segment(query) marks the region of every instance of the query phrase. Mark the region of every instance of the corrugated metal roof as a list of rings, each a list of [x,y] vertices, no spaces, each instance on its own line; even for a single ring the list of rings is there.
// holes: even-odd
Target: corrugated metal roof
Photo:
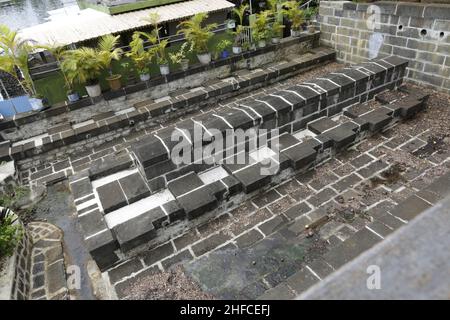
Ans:
[[[31,27],[20,30],[19,35],[21,39],[30,39],[42,44],[53,45],[51,44],[66,45],[103,36],[107,34],[116,33],[149,25],[149,22],[142,20],[150,15],[149,14],[155,12],[159,14],[161,22],[167,22],[175,20],[180,20],[202,12],[213,12],[227,9],[235,7],[232,3],[225,0],[193,0],[136,11],[115,15],[111,15],[91,9],[82,10],[75,14],[62,18]]]

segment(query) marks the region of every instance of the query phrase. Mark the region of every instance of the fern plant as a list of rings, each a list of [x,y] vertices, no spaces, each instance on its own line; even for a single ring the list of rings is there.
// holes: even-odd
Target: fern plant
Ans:
[[[66,51],[61,67],[66,74],[69,81],[75,83],[92,85],[98,83],[98,78],[101,74],[103,70],[107,69],[110,75],[112,75],[111,65],[113,60],[120,60],[123,52],[121,48],[117,48],[118,41],[120,36],[107,35],[101,38],[97,47],[96,48],[84,47],[78,49]]]
[[[178,30],[177,34],[184,34],[185,40],[193,45],[193,49],[199,54],[203,54],[208,53],[208,43],[214,34],[212,31],[218,26],[215,23],[202,26],[204,22],[209,16],[205,13],[198,13],[192,17],[188,20],[181,22],[178,26],[179,30]]]
[[[99,57],[100,62],[108,71],[111,76],[112,74],[112,70],[111,65],[113,60],[120,61],[123,51],[121,48],[117,48],[120,39],[120,35],[116,36],[110,35],[103,36],[100,40],[96,50]]]

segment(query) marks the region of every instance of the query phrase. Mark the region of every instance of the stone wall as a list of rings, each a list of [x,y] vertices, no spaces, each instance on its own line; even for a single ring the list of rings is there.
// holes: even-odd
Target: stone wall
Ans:
[[[359,63],[367,60],[390,55],[396,55],[408,59],[409,63],[406,78],[411,81],[421,85],[430,86],[444,92],[450,92],[450,4],[428,4],[385,1],[370,3],[355,3],[348,1],[320,1],[321,42],[336,49],[338,60],[349,63]],[[369,26],[373,22],[373,29]]]
[[[30,276],[31,262],[32,240],[30,235],[23,226],[23,236],[18,245],[13,255],[5,260],[3,267],[4,269],[0,271],[0,300],[26,300],[30,292],[31,284]],[[21,223],[20,221],[16,221],[16,223]]]
[[[90,119],[99,113],[110,112],[116,112],[130,108],[136,104],[151,99],[157,99],[173,94],[178,90],[195,88],[201,86],[206,82],[216,79],[224,79],[231,76],[238,70],[259,68],[265,65],[279,61],[289,55],[304,53],[317,46],[320,34],[316,32],[315,34],[304,34],[300,37],[294,38],[285,38],[279,45],[272,45],[252,51],[245,52],[239,55],[233,55],[225,59],[215,61],[206,66],[198,64],[192,66],[186,71],[176,71],[165,77],[155,77],[150,80],[125,87],[117,91],[108,91],[103,93],[102,97],[93,99],[86,98],[72,104],[54,106],[42,112],[35,112],[16,115],[13,119],[0,123],[0,130],[5,130],[1,133],[5,140],[17,141],[44,133],[46,129],[63,123],[79,123]]]

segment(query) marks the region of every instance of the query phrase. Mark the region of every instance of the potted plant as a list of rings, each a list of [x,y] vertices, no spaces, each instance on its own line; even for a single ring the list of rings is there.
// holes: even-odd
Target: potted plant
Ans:
[[[57,65],[63,77],[65,85],[67,98],[70,103],[77,102],[80,98],[79,94],[74,90],[73,82],[67,77],[65,70],[61,66],[65,56],[67,53],[66,49],[62,46],[55,44],[49,46],[39,46],[48,51],[55,59]]]
[[[270,36],[271,32],[271,31],[268,27],[268,22],[271,12],[268,10],[259,13],[256,17],[251,26],[252,30],[252,36],[254,40],[258,43],[258,47],[262,48],[266,46],[266,40],[268,40]]]
[[[112,61],[115,60],[119,61],[123,53],[122,49],[117,47],[120,36],[106,35],[101,38],[99,42],[97,50],[99,58],[104,67],[108,70],[109,76],[106,78],[112,91],[121,89],[121,74],[113,74],[112,69]]]
[[[241,6],[237,8],[233,8],[232,12],[236,17],[236,18],[238,25],[236,25],[235,31],[231,32],[234,37],[234,40],[232,48],[232,52],[235,54],[240,54],[242,51],[242,44],[244,28],[243,24],[244,16],[245,13],[248,8],[248,5],[241,5]]]
[[[145,50],[144,41],[141,37],[141,32],[133,32],[132,40],[129,45],[130,49],[126,54],[127,57],[131,58],[135,67],[136,67],[138,73],[141,81],[148,81],[150,78],[150,73],[149,64],[155,55],[155,50]]]
[[[29,55],[34,51],[37,46],[30,40],[19,39],[17,32],[10,29],[5,25],[0,24],[0,53],[0,70],[9,74],[19,83],[25,94],[27,94],[31,97],[35,97],[37,93],[32,80],[28,65]]]
[[[66,54],[61,66],[70,82],[75,83],[84,84],[87,92],[90,97],[96,97],[101,95],[101,89],[98,78],[104,68],[103,61],[99,58],[97,50],[93,48],[84,47],[77,49],[68,51]]]
[[[275,44],[279,43],[282,36],[282,32],[284,28],[282,21],[281,4],[280,6],[279,0],[268,0],[268,2],[270,14],[273,18],[274,22],[272,23],[271,30],[271,41],[274,45]]]
[[[205,13],[198,13],[186,21],[181,22],[178,26],[181,30],[178,30],[177,34],[184,34],[185,40],[193,45],[193,50],[195,50],[197,54],[198,59],[201,64],[209,64],[211,60],[211,55],[208,49],[208,43],[211,38],[214,34],[212,30],[216,28],[218,24],[209,24],[202,28],[202,24],[209,16]]]
[[[168,40],[163,40],[156,44],[155,46],[157,61],[157,62],[159,66],[161,75],[165,76],[169,74],[170,72],[168,61],[166,53],[166,47],[168,43]]]
[[[302,25],[304,22],[304,13],[302,9],[300,9],[300,5],[294,0],[290,1],[287,1],[282,4],[283,8],[283,14],[290,20],[291,24],[291,36],[295,37],[300,35],[302,30]]]
[[[158,13],[151,13],[148,18],[143,19],[147,21],[153,26],[151,33],[145,33],[141,32],[140,34],[147,38],[149,42],[154,46],[148,50],[154,50],[156,54],[157,62],[160,68],[160,73],[165,76],[169,74],[170,72],[168,61],[166,54],[166,48],[168,44],[168,40],[161,40],[159,33],[160,33],[161,28],[159,27],[159,23],[160,17]]]
[[[271,34],[271,41],[273,44],[277,44],[279,43],[282,36],[282,32],[284,28],[284,25],[280,22],[276,20],[275,20],[273,24],[272,23]]]
[[[230,40],[224,39],[220,41],[219,41],[214,50],[214,60],[218,60],[220,58],[227,58],[228,56],[228,52],[226,49],[230,47],[232,44]]]
[[[304,15],[305,19],[307,22],[307,27],[308,33],[314,33],[315,31],[316,30],[314,21],[317,14],[317,7],[310,7],[304,10]]]
[[[136,77],[135,75],[137,72],[134,67],[134,64],[133,64],[129,62],[123,62],[122,61],[121,66],[122,73],[126,79],[126,81],[127,85],[134,84],[136,84]]]
[[[187,71],[189,67],[189,59],[186,58],[186,50],[187,48],[187,52],[191,52],[193,50],[193,46],[188,43],[189,42],[184,42],[183,44],[177,52],[173,53],[169,53],[169,57],[173,64],[178,65],[180,65],[182,71]]]

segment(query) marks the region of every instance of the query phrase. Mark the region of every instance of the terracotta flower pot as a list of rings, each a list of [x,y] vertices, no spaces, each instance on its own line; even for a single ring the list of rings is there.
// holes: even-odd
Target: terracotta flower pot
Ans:
[[[112,91],[116,91],[120,89],[121,89],[122,85],[121,84],[121,80],[122,76],[120,75],[113,75],[105,79],[107,80]]]

